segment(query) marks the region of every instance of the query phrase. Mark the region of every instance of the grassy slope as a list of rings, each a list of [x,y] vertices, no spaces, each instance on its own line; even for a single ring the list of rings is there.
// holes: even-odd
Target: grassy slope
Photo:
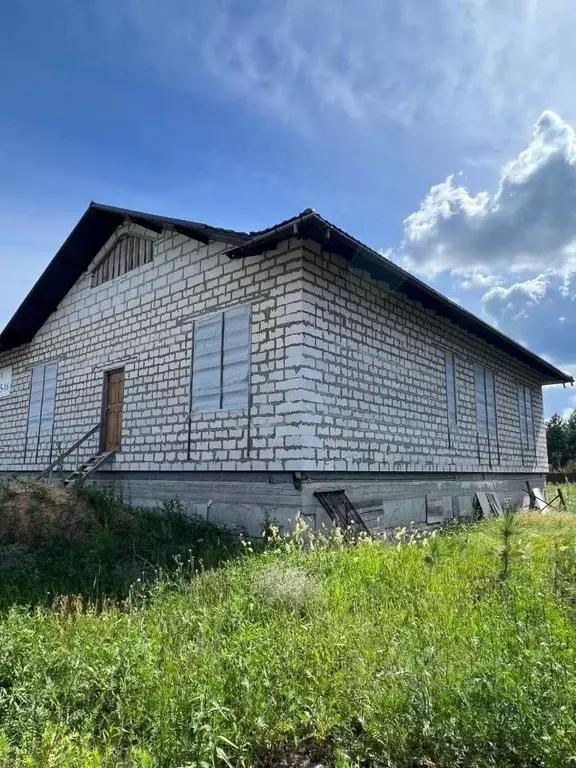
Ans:
[[[506,549],[511,562],[504,578],[502,520],[491,520],[445,535],[395,546],[367,543],[345,549],[334,544],[305,551],[290,543],[234,561],[189,582],[176,576],[154,585],[149,597],[137,597],[99,613],[66,600],[31,613],[15,607],[0,621],[0,766],[194,766],[309,765],[273,754],[274,744],[287,756],[294,745],[308,739],[302,753],[315,744],[329,766],[545,766],[549,768],[576,766],[576,515],[520,515]]]
[[[88,597],[92,602],[110,598],[125,598],[136,579],[150,580],[155,577],[159,568],[170,573],[175,568],[178,560],[197,566],[212,567],[239,553],[239,539],[216,525],[185,517],[175,501],[160,509],[134,509],[95,486],[76,487],[71,491],[37,482],[14,479],[0,485],[0,610],[13,603],[28,604],[48,603],[59,594],[74,594]]]

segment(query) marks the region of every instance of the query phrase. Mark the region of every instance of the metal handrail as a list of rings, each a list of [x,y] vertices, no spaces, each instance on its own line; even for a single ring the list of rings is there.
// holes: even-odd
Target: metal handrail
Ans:
[[[66,458],[75,450],[81,446],[84,442],[102,427],[103,422],[101,422],[95,426],[75,443],[67,450],[57,457],[57,459],[39,474],[38,474],[36,479],[40,480],[48,475]]]

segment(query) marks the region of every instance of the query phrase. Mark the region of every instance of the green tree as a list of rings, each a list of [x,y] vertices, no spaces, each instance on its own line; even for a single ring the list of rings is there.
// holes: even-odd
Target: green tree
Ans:
[[[574,410],[565,422],[566,455],[566,463],[576,461],[576,410]]]
[[[555,414],[546,422],[546,431],[548,454],[551,469],[556,470],[562,469],[569,459],[568,452],[568,443],[567,424],[559,414]],[[576,419],[574,419],[574,425],[576,428]],[[573,420],[574,412],[570,418]]]

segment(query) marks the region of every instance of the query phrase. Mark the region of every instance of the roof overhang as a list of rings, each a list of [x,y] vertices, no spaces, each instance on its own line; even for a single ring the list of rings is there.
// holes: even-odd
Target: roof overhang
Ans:
[[[230,245],[227,255],[233,260],[263,253],[291,237],[318,242],[328,251],[341,255],[355,268],[365,270],[379,280],[478,337],[492,344],[527,365],[539,374],[543,384],[573,383],[573,378],[438,292],[375,251],[324,219],[311,209],[267,230],[251,234],[213,227],[200,223],[108,206],[92,202],[0,335],[0,352],[29,343],[119,226],[126,222],[132,222],[155,232],[173,231],[203,243],[222,242]]]
[[[262,233],[257,234],[227,251],[229,258],[241,258],[259,254],[272,249],[289,238],[296,237],[317,242],[328,252],[335,253],[343,257],[355,268],[368,272],[375,278],[383,281],[392,289],[401,293],[481,339],[495,346],[531,368],[540,375],[543,384],[574,383],[572,377],[430,287],[383,256],[324,219],[312,210],[306,210],[300,215]]]
[[[173,231],[203,243],[220,242],[236,245],[250,237],[244,233],[221,229],[194,222],[108,206],[92,202],[0,335],[0,353],[30,342],[58,305],[71,289],[118,227],[126,222],[132,222],[154,232]]]

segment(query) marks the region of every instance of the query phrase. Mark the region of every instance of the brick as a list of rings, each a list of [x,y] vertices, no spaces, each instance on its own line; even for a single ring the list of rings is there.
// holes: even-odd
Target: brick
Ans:
[[[281,245],[272,253],[231,262],[222,254],[225,244],[213,243],[208,247],[179,235],[154,235],[154,262],[92,289],[89,275],[82,276],[29,345],[0,354],[0,367],[13,366],[12,396],[0,400],[0,471],[40,470],[47,464],[56,444],[67,447],[100,421],[104,369],[124,364],[126,377],[123,446],[116,463],[124,471],[238,470],[398,471],[542,473],[547,470],[541,387],[535,372],[508,356],[348,265],[341,257],[300,247],[297,239]],[[252,410],[192,415],[189,425],[190,352],[194,317],[246,302],[252,304]],[[24,458],[31,367],[52,360],[60,361],[53,446],[48,435]],[[473,363],[477,362],[496,373],[500,458],[495,457],[484,438],[477,441]],[[537,444],[534,458],[523,455],[519,440],[516,388],[519,382],[533,389]],[[448,435],[444,365],[445,349],[455,353],[459,420],[457,429]],[[82,446],[78,459],[87,460],[98,448],[98,435]],[[128,223],[115,233],[145,234],[140,227]],[[111,239],[93,263],[109,248]]]

